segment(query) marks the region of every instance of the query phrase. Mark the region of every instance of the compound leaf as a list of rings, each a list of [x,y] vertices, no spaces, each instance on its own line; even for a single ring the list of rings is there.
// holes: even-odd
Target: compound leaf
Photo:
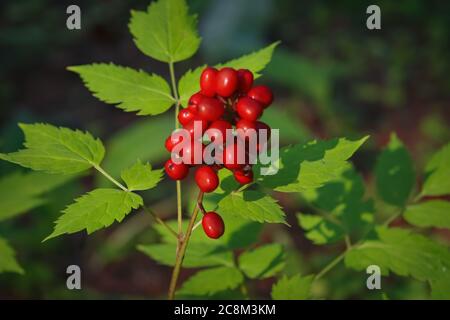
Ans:
[[[147,190],[153,188],[158,184],[161,179],[163,174],[161,169],[157,170],[153,170],[149,163],[144,164],[139,161],[132,166],[122,171],[121,177],[125,182],[127,186],[130,191],[134,191]]]
[[[314,278],[312,275],[304,277],[299,276],[301,275],[296,275],[290,278],[289,279],[285,274],[278,282],[273,285],[271,294],[273,300],[304,300],[310,298],[310,289]]]

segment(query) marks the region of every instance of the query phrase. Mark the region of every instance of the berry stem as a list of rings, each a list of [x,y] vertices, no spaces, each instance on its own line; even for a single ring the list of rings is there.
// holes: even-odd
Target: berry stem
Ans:
[[[173,300],[175,295],[176,287],[182,265],[183,261],[186,251],[189,240],[198,214],[199,208],[198,204],[202,202],[203,198],[203,193],[204,192],[200,191],[197,198],[197,204],[194,208],[192,215],[190,219],[189,224],[184,237],[179,237],[178,244],[179,250],[177,250],[175,265],[173,270],[169,288],[168,299]]]

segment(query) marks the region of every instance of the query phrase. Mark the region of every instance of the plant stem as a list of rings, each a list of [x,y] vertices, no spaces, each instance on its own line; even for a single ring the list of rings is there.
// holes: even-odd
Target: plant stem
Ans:
[[[171,60],[169,63],[169,68],[172,90],[175,100],[176,100],[174,120],[175,120],[175,128],[178,129],[179,125],[177,117],[178,113],[179,113],[180,101],[176,85],[176,79],[174,67],[174,64]],[[178,231],[178,236],[182,238],[182,203],[181,186],[181,182],[177,180],[176,182],[177,204],[177,209]]]
[[[124,191],[129,191],[126,187],[119,182],[111,176],[99,166],[98,165],[94,165],[94,168],[107,178],[109,180],[117,186]]]
[[[186,233],[184,237],[180,237],[178,243],[179,250],[177,250],[176,260],[171,279],[169,288],[168,299],[173,300],[175,295],[176,287],[180,272],[183,261],[191,234],[198,214],[199,208],[198,204],[202,202],[203,198],[203,192],[200,191],[197,200],[197,204],[194,208]]]
[[[149,208],[144,204],[143,206],[144,210],[145,211],[151,215],[156,221],[165,227],[166,227],[167,230],[178,239],[178,235],[176,231],[160,218],[156,215],[154,211]]]
[[[316,276],[314,280],[317,280],[321,278],[338,264],[340,263],[343,258],[344,258],[347,251],[345,251],[342,253],[333,260],[322,269]]]

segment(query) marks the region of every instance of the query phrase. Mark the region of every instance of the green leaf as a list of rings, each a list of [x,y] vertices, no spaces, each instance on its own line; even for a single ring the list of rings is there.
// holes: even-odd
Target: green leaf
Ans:
[[[404,214],[404,218],[411,224],[420,227],[425,227],[450,228],[450,202],[439,200],[431,200],[419,204],[413,205],[407,207]]]
[[[218,210],[223,215],[239,215],[245,218],[258,222],[281,223],[285,223],[285,215],[275,199],[271,198],[270,196],[258,191],[246,191],[231,193],[218,202]]]
[[[167,130],[173,125],[173,118],[166,115],[162,115],[138,121],[126,127],[114,135],[107,143],[108,152],[101,166],[109,173],[114,176],[118,176],[123,168],[132,165],[139,159],[152,163],[156,163],[163,160],[168,156],[164,146],[165,138],[171,133]],[[99,173],[96,178],[97,187],[108,187],[112,184]],[[151,148],[149,145],[149,137],[151,137]]]
[[[241,272],[237,268],[223,267],[218,267],[216,268],[212,268],[198,272],[185,281],[183,285],[177,294],[182,295],[189,295],[204,296],[227,290],[236,288],[243,282],[244,278]]]
[[[392,134],[388,145],[378,158],[375,169],[376,185],[379,196],[387,203],[399,207],[404,206],[410,195],[415,183],[415,175],[412,160],[407,150],[395,134]]]
[[[274,276],[278,272],[284,268],[284,251],[282,245],[278,244],[270,244],[246,251],[239,256],[239,267],[247,277],[254,279],[262,279]]]
[[[254,73],[255,79],[261,76],[259,72],[263,70],[270,61],[274,50],[279,43],[278,41],[268,46],[255,52],[248,54],[236,59],[215,66],[216,68],[220,68],[226,66],[237,69],[244,68],[249,70]],[[206,65],[203,65],[187,72],[182,76],[178,84],[178,88],[180,95],[181,105],[186,106],[189,99],[192,95],[200,90],[199,81],[202,72]]]
[[[373,225],[373,202],[370,200],[364,200],[365,189],[364,188],[364,182],[362,178],[349,163],[343,166],[341,171],[336,178],[328,182],[319,188],[307,190],[302,194],[307,201],[323,212],[322,216],[300,214],[298,217],[300,226],[307,231],[306,237],[311,240],[316,244],[326,244],[335,242],[341,240],[345,234],[358,237],[363,235]]]
[[[118,107],[128,112],[138,112],[137,115],[156,115],[164,112],[174,104],[174,100],[171,95],[170,88],[166,81],[160,76],[153,74],[149,74],[141,70],[138,71],[127,67],[118,66],[111,63],[107,64],[96,64],[68,67],[68,70],[78,73],[81,77],[87,88],[100,100],[110,104],[117,104]]]
[[[0,238],[0,273],[7,272],[13,272],[18,273],[23,275],[24,271],[20,265],[18,263],[15,257],[15,254],[14,249],[10,247],[6,240],[2,238]]]
[[[129,190],[132,191],[147,190],[155,187],[159,182],[162,178],[162,169],[157,170],[153,170],[149,163],[144,164],[139,161],[132,166],[122,171],[121,177],[125,182]]]
[[[178,62],[190,58],[198,49],[201,39],[196,32],[197,16],[188,14],[188,6],[184,0],[158,0],[150,4],[146,12],[140,11],[131,11],[131,20],[129,25],[130,31],[134,37],[134,41],[137,47],[145,54],[157,60],[164,62]]]
[[[447,248],[421,235],[413,233],[407,230],[399,229],[389,229],[385,227],[378,227],[376,230],[378,236],[378,240],[368,240],[347,252],[345,259],[345,263],[347,266],[357,270],[364,270],[370,265],[377,265],[380,267],[382,274],[386,275],[392,272],[400,276],[410,276],[421,281],[430,281],[450,272],[450,253]]]
[[[47,237],[44,241],[63,234],[71,234],[86,229],[87,233],[90,234],[102,228],[110,226],[114,221],[121,222],[124,218],[132,209],[136,209],[143,205],[143,199],[138,195],[133,193],[115,189],[96,189],[88,193],[77,199],[63,211],[63,215],[59,217],[55,224],[53,233]]]
[[[283,148],[280,151],[280,155],[279,160],[269,168],[273,175],[260,176],[258,179],[263,186],[282,192],[302,192],[309,189],[314,189],[337,177],[338,175],[347,164],[347,161],[368,138],[367,136],[361,139],[353,141],[345,138],[336,139],[325,141],[314,141],[304,144],[300,144]],[[255,173],[259,173],[258,169]]]
[[[436,277],[437,278],[431,280],[430,283],[432,291],[431,292],[431,297],[432,299],[441,300],[450,300],[450,272],[444,272],[440,274]]]
[[[420,196],[434,196],[445,195],[450,194],[450,144],[447,144],[433,156],[426,166],[426,172],[427,176]]]
[[[296,275],[290,278],[289,279],[285,274],[278,282],[273,285],[271,294],[273,300],[307,300],[310,296],[310,291],[312,283],[314,279],[312,275],[304,277],[299,276],[301,275]]]
[[[25,173],[19,172],[15,172],[0,178],[0,222],[18,215],[40,205],[45,204],[46,198],[41,196],[49,191],[58,187],[77,177],[76,175],[51,175],[39,172],[31,172]]]
[[[233,256],[231,251],[223,251],[217,250],[217,248],[214,244],[196,243],[189,243],[183,263],[183,267],[190,268],[217,266],[219,265],[233,267]],[[176,243],[166,243],[164,244],[139,245],[138,250],[155,260],[164,265],[170,266],[174,266],[176,255]]]
[[[61,127],[55,127],[48,124],[18,124],[25,134],[25,141],[24,146],[27,148],[8,154],[0,154],[0,159],[15,163],[28,168],[49,173],[70,174],[81,172],[100,164],[104,156],[105,150],[103,144],[99,139],[95,139],[88,133]]]
[[[321,216],[315,215],[298,213],[297,215],[298,223],[306,232],[305,236],[315,244],[320,245],[332,243],[336,242],[342,239],[345,234],[345,231],[339,225],[328,220]]]

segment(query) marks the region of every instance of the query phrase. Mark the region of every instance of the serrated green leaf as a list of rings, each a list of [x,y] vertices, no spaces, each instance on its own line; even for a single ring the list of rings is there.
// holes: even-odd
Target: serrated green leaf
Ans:
[[[236,59],[215,66],[216,68],[220,68],[226,66],[237,69],[244,68],[249,70],[254,73],[254,78],[256,79],[260,76],[259,72],[263,70],[270,61],[274,50],[279,43],[278,41],[264,48]],[[201,74],[206,65],[203,65],[187,72],[182,76],[178,84],[178,88],[180,95],[181,104],[186,107],[188,100],[192,95],[200,90],[199,81]]]
[[[167,130],[173,125],[173,118],[166,115],[162,115],[138,121],[132,124],[115,134],[106,144],[108,151],[104,160],[102,166],[107,172],[114,176],[118,176],[123,168],[134,164],[137,159],[154,163],[164,160],[167,156],[164,145],[165,138],[171,133]],[[97,187],[108,187],[112,184],[99,173],[96,180]],[[149,144],[149,137],[151,137],[151,147]]]
[[[284,258],[284,251],[282,245],[276,244],[270,244],[246,251],[239,256],[239,269],[248,277],[254,279],[264,279],[273,276],[278,272],[283,269],[285,263]]]
[[[134,41],[137,47],[145,54],[160,61],[167,62],[178,62],[189,58],[197,51],[201,41],[196,29],[197,19],[196,15],[188,15],[188,6],[184,0],[158,0],[150,4],[146,12],[140,11],[131,11],[131,20],[129,26],[130,31],[134,37]]]
[[[93,94],[96,97],[102,101],[111,104],[117,104],[117,107],[128,112],[137,112],[138,115],[156,115],[164,112],[174,104],[174,100],[171,95],[170,88],[166,81],[160,76],[153,74],[149,74],[141,70],[137,70],[112,64],[99,63],[101,64],[96,64],[68,67],[68,70],[78,73],[87,87]]]
[[[299,223],[306,232],[306,237],[311,240],[316,244],[326,244],[335,242],[341,240],[345,234],[358,237],[364,234],[373,225],[373,214],[374,210],[372,201],[363,199],[365,191],[363,178],[354,170],[353,166],[347,163],[335,179],[316,189],[305,190],[302,194],[304,198],[316,208],[321,209],[323,216],[298,214]]]
[[[375,168],[375,172],[377,192],[381,199],[387,203],[399,207],[403,207],[410,195],[415,183],[415,175],[412,160],[407,150],[395,134],[392,134],[389,143],[382,153],[379,156]]]
[[[15,253],[13,248],[11,248],[6,240],[2,238],[0,238],[0,273],[7,272],[13,272],[18,273],[23,275],[24,271],[20,265],[18,263],[15,257]]]
[[[314,141],[304,144],[300,144],[283,148],[280,151],[279,160],[269,170],[277,174],[261,176],[258,179],[263,186],[282,192],[302,192],[309,189],[314,189],[337,177],[338,175],[347,164],[347,161],[368,138],[368,136],[354,141],[342,138],[325,141]],[[259,174],[259,169],[254,171]]]
[[[153,170],[149,163],[144,164],[139,161],[132,166],[122,171],[121,177],[124,181],[130,191],[134,191],[147,190],[155,187],[159,182],[162,178],[162,174],[163,174],[161,169],[157,170]]]
[[[71,234],[85,229],[89,235],[90,234],[102,228],[107,227],[116,221],[121,222],[126,215],[130,213],[132,209],[136,209],[143,205],[143,199],[138,195],[133,193],[115,189],[96,189],[75,200],[75,202],[63,210],[63,215],[59,217],[55,224],[54,231],[44,241],[63,234]]]
[[[347,252],[345,259],[345,263],[347,266],[357,270],[364,270],[370,265],[379,265],[382,274],[387,275],[390,271],[400,276],[410,276],[421,281],[430,281],[450,272],[450,253],[447,248],[421,235],[412,233],[411,231],[395,228],[378,227],[376,230],[378,236],[378,240],[368,240]]]
[[[14,217],[31,209],[45,203],[46,199],[42,195],[51,190],[77,177],[77,175],[51,175],[39,172],[31,172],[25,173],[19,172],[15,172],[0,178],[0,222],[7,219]]]
[[[205,267],[222,265],[223,266],[233,266],[233,256],[231,251],[223,251],[217,250],[217,246],[213,244],[199,243],[189,243],[183,262],[183,267],[190,268]],[[138,250],[144,253],[153,259],[164,265],[170,266],[174,266],[176,255],[176,243],[166,243],[164,244],[139,245]]]
[[[450,194],[450,144],[447,144],[433,156],[426,166],[426,174],[427,176],[422,189],[421,196],[434,196],[445,195]]]
[[[320,245],[332,243],[336,242],[342,239],[345,234],[345,230],[337,224],[330,221],[321,216],[309,214],[304,214],[298,213],[297,217],[299,225],[306,231],[305,236],[315,244]]]
[[[104,156],[105,150],[103,144],[99,139],[95,139],[88,133],[61,127],[58,128],[48,124],[19,124],[25,136],[25,141],[24,146],[27,148],[8,154],[0,154],[0,159],[6,160],[37,171],[43,171],[48,173],[71,174],[78,173],[100,164]]]
[[[203,295],[207,296],[215,293],[238,287],[243,282],[244,278],[241,272],[237,268],[223,267],[219,267],[215,268],[212,268],[198,272],[185,281],[183,285],[177,294],[184,295],[194,295],[198,296]]]
[[[245,218],[258,222],[281,223],[285,223],[285,215],[275,199],[271,198],[270,196],[258,191],[246,191],[231,193],[218,202],[218,212],[224,215],[239,215]]]
[[[425,227],[450,228],[450,202],[446,201],[438,200],[432,200],[421,203],[415,205],[411,205],[407,207],[404,214],[404,218],[411,224],[420,227]]]
[[[273,300],[307,300],[310,296],[310,291],[312,283],[314,279],[313,275],[302,277],[300,275],[296,275],[288,279],[288,276],[283,276],[278,282],[273,285],[271,295]]]

